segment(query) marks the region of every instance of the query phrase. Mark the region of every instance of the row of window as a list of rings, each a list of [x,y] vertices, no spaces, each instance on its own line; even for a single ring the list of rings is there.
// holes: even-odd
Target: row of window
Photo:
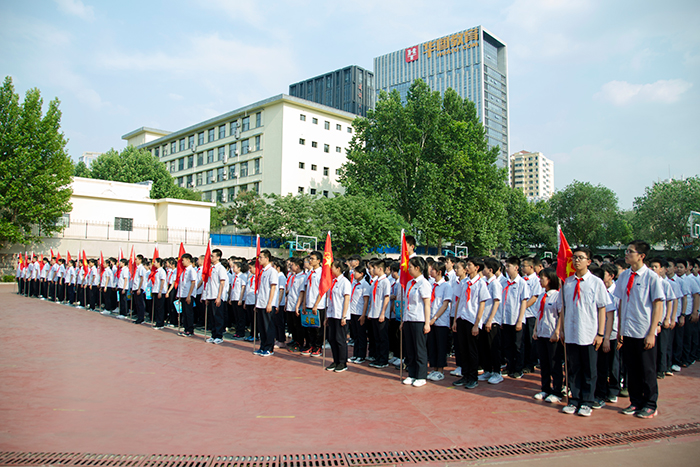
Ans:
[[[203,192],[201,193],[202,201],[209,201],[207,202],[215,201],[221,203],[234,201],[237,193],[248,191],[249,187],[256,193],[260,195],[260,182],[255,182],[251,184],[245,184],[234,187],[230,187],[226,189],[221,189]]]
[[[327,167],[323,167],[323,175],[325,176],[329,176],[329,168]],[[315,164],[311,164],[309,168],[313,171],[317,171],[318,169],[317,165]],[[303,162],[299,162],[299,168],[301,169],[305,169],[306,164]],[[335,172],[336,175],[340,175],[340,169],[336,169]]]
[[[329,130],[330,130],[330,125],[332,124],[328,121],[324,121],[324,129]],[[337,131],[342,131],[342,125],[340,124],[336,124],[335,127]],[[304,114],[300,114],[300,120],[302,121],[306,121],[306,115]],[[312,123],[314,124],[318,124],[318,119],[314,117],[312,117]],[[352,133],[352,127],[347,127],[347,131],[348,133]]]
[[[329,153],[330,147],[328,144],[324,144],[324,151],[325,153]],[[299,138],[299,144],[301,145],[305,145],[307,141],[303,138]],[[311,144],[312,148],[316,148],[318,147],[318,143],[316,141],[312,141]],[[342,152],[342,148],[338,146],[337,145],[335,149],[336,153],[340,153]]]
[[[213,163],[219,161],[226,161],[226,145],[217,148],[208,150],[197,154],[197,166]],[[242,155],[261,150],[261,136],[258,135],[253,138],[247,139],[240,142],[240,151]],[[194,155],[190,155],[170,162],[170,173],[174,172],[194,168]],[[235,142],[228,145],[228,157],[231,159],[239,155],[238,150],[238,143]]]
[[[238,178],[243,178],[252,175],[256,175],[261,173],[261,157],[251,161],[241,162],[239,166],[238,176],[236,170],[237,164],[233,164],[227,167],[221,167],[215,170],[214,169],[176,178],[177,185],[182,187],[191,188]],[[252,167],[248,165],[252,162]]]
[[[317,190],[313,188],[310,188],[308,192],[308,193],[312,195],[316,195],[317,194]],[[303,194],[306,192],[305,191],[304,187],[299,186],[301,187],[298,187],[298,192],[299,194]],[[322,194],[325,198],[329,196],[329,194],[328,190],[324,190],[323,189]]]

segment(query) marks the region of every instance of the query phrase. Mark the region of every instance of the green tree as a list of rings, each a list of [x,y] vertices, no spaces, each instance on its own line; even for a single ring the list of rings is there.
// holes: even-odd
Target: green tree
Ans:
[[[308,235],[317,236],[318,232],[315,225],[316,221],[314,217],[313,208],[317,198],[309,194],[296,195],[288,194],[284,196],[269,193],[265,197],[269,200],[263,212],[259,214],[257,224],[261,225],[259,233],[264,237],[285,241],[293,240],[298,235]]]
[[[689,235],[688,218],[691,211],[700,211],[700,177],[696,176],[683,180],[672,180],[668,182],[658,182],[645,189],[644,195],[635,198],[633,203],[635,215],[633,221],[635,232],[642,238],[652,243],[663,242],[667,248],[680,248],[683,244],[683,235]],[[699,247],[700,243],[696,240],[694,246]]]
[[[568,242],[573,245],[585,246],[594,250],[603,245],[612,245],[629,241],[630,231],[618,207],[618,202],[616,194],[608,188],[601,185],[594,186],[587,182],[582,182],[574,180],[571,184],[554,194],[550,201],[553,219],[559,222]]]
[[[76,177],[91,178],[91,174],[89,169],[83,161],[80,161],[75,165],[74,170],[74,176]]]
[[[69,199],[72,193],[70,186],[73,169],[71,161],[65,150],[66,141],[60,128],[61,112],[59,108],[60,101],[56,98],[50,102],[45,115],[42,114],[43,100],[37,88],[27,90],[23,104],[19,102],[19,96],[15,91],[9,75],[4,81],[0,94],[0,246],[11,244],[26,244],[30,242],[40,242],[43,235],[50,236],[63,228],[56,223],[59,217],[72,209]],[[39,234],[32,232],[33,226],[38,227]]]
[[[174,180],[163,163],[155,156],[145,149],[139,149],[129,146],[121,152],[111,149],[98,157],[91,163],[90,174],[91,178],[131,183],[137,183],[151,180],[153,183],[150,194],[152,199],[171,198],[193,200],[201,200],[201,195],[191,190],[175,185]]]
[[[264,220],[268,207],[266,202],[254,191],[239,191],[234,200],[228,206],[219,208],[217,215],[219,222],[223,225],[227,225],[234,226],[239,229],[248,230],[254,234],[262,234]]]

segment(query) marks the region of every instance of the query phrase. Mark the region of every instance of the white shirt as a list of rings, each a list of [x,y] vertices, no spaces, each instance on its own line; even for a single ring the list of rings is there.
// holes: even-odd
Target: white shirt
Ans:
[[[527,283],[530,290],[530,298],[541,295],[544,291],[539,281],[538,275],[534,272],[528,276],[522,278]],[[537,300],[535,303],[526,309],[525,318],[534,318],[538,317],[539,311],[537,308]]]
[[[430,300],[432,291],[430,283],[421,275],[416,278],[409,281],[406,286],[405,300],[406,308],[403,314],[403,322],[425,322],[425,299]]]
[[[255,274],[249,273],[246,279],[245,298],[245,305],[255,305],[256,300],[255,285]]]
[[[102,275],[100,286],[104,288],[105,287],[109,287],[111,283],[112,279],[112,273],[113,275],[111,268],[107,267],[106,267]]]
[[[202,299],[207,300],[216,300],[219,296],[219,289],[221,285],[221,281],[224,281],[224,287],[228,279],[226,271],[221,263],[216,263],[216,265],[212,265],[211,274],[207,282],[204,286],[204,290],[202,295]],[[222,292],[222,300],[223,298],[223,290]]]
[[[117,288],[122,289],[128,289],[129,283],[130,278],[129,277],[130,274],[128,266],[122,266],[120,272],[120,273],[117,284]]]
[[[328,303],[327,312],[327,318],[342,319],[343,317],[347,320],[350,319],[350,309],[349,305],[344,317],[343,314],[344,300],[346,296],[351,296],[351,285],[349,280],[342,275],[334,278],[327,294]]]
[[[196,268],[197,276],[197,281],[196,285],[198,285],[201,280],[202,282],[202,267],[200,266]],[[203,282],[202,285],[197,286],[196,295],[199,296],[203,294],[204,286]]]
[[[230,296],[232,301],[236,301],[240,300],[242,287],[244,286],[245,279],[242,273],[234,273],[231,282],[231,292]]]
[[[364,308],[364,298],[367,297],[369,302],[370,290],[370,286],[368,282],[363,279],[359,282],[353,279],[351,292],[351,296],[349,308],[351,315],[361,316]]]
[[[196,269],[191,265],[190,265],[181,273],[178,285],[178,289],[177,294],[178,298],[188,298],[188,291],[190,297],[194,297],[196,293],[197,287],[196,287],[198,278]],[[194,280],[194,285],[191,284]]]
[[[684,294],[687,298],[686,303],[686,308],[684,311],[685,316],[692,314],[693,300],[693,294],[700,294],[700,287],[694,279],[694,276],[691,274],[686,274],[683,278],[681,285]]]
[[[538,312],[536,328],[538,338],[549,339],[552,335],[556,328],[561,308],[561,304],[559,301],[559,291],[552,289],[544,293],[540,294],[538,299],[536,302]],[[542,302],[544,302],[544,308],[542,309]],[[541,318],[540,315],[540,309],[541,313]]]
[[[677,307],[675,319],[677,321],[683,311],[682,308],[682,299],[684,295],[682,291],[681,282],[678,278],[678,276],[674,276],[668,279],[670,283],[673,290],[674,294],[677,298],[678,302]]]
[[[616,287],[616,283],[613,281],[610,287],[607,289],[611,303],[606,307],[606,326],[607,324],[607,313],[613,311],[613,318],[612,331],[610,336],[610,340],[617,340],[617,334],[618,322],[619,306],[620,300],[614,296],[614,294]]]
[[[478,324],[481,328],[481,322],[476,323],[476,321],[480,304],[487,301],[491,298],[486,281],[477,274],[474,278],[467,277],[460,283],[458,296],[459,302],[456,314],[457,319],[465,320],[472,324]]]
[[[505,279],[506,284],[503,288],[503,298],[501,302],[501,308],[503,309],[502,320],[502,324],[507,325],[517,325],[521,305],[522,301],[530,299],[530,291],[528,285],[518,274],[514,280]]]
[[[284,309],[286,294],[285,294],[287,278],[282,272],[278,272],[278,285],[276,293],[278,296],[278,305],[277,303],[278,308]]]
[[[263,269],[261,276],[255,303],[256,308],[266,309],[270,298],[270,294],[272,290],[272,286],[278,286],[279,273],[269,264]],[[277,301],[273,296],[272,306],[275,307]]]
[[[664,312],[662,318],[662,322],[666,318],[668,314],[672,312],[673,306],[673,302],[678,298],[675,294],[673,289],[672,284],[667,278],[663,278],[662,281],[663,288],[666,298],[664,302]]]
[[[303,271],[296,274],[293,274],[288,282],[286,305],[286,310],[290,312],[297,312],[296,307],[300,294],[305,290],[306,282],[306,276]],[[303,308],[303,304],[299,305]]]
[[[623,337],[645,338],[651,327],[657,324],[651,322],[653,311],[653,302],[659,299],[663,301],[666,299],[663,289],[661,278],[644,265],[636,272],[629,296],[627,294],[627,285],[632,273],[631,268],[622,272],[618,278],[615,296],[620,299],[620,331]]]
[[[101,279],[100,274],[96,266],[93,266],[90,270],[89,277],[90,285],[94,286],[98,286],[100,285],[100,281]]]
[[[322,271],[322,267],[319,267],[310,272],[307,278],[306,289],[306,308],[312,309],[318,297],[320,283]],[[326,309],[326,297],[324,294],[319,303],[317,309]]]
[[[445,281],[443,277],[438,282],[432,285],[431,289],[431,320],[434,319],[440,309],[445,301],[451,302],[452,298],[452,288],[449,282]],[[449,306],[444,313],[435,321],[434,326],[445,327],[449,327],[450,323]]]
[[[368,318],[377,319],[380,317],[383,304],[384,298],[390,296],[391,286],[390,282],[387,280],[386,275],[384,275],[375,278],[370,285],[370,301],[368,313]],[[388,318],[388,304],[385,313],[385,318]]]
[[[168,287],[167,280],[167,276],[165,270],[161,267],[159,267],[156,272],[154,279],[153,293],[156,294],[160,293],[166,295]]]
[[[564,293],[559,295],[560,304],[565,311],[564,322],[565,343],[585,346],[592,345],[599,330],[598,315],[598,308],[606,308],[610,301],[606,287],[601,279],[588,271],[581,279],[579,287],[579,294],[575,297],[575,291],[578,280],[575,274],[566,279],[563,288]]]
[[[487,282],[489,293],[491,297],[486,303],[481,325],[483,326],[486,322],[492,311],[494,301],[498,298],[499,304],[494,317],[492,323],[501,325],[503,317],[503,307],[502,303],[503,293],[503,288],[502,283],[494,274],[490,279],[484,278]]]

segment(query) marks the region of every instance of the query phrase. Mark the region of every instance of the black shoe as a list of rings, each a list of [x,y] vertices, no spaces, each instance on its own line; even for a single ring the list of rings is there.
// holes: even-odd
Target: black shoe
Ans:
[[[337,366],[335,363],[333,363],[326,367],[326,371],[335,371]]]
[[[532,368],[524,368],[523,370],[523,374],[527,374],[534,373],[534,369]]]
[[[514,379],[521,379],[523,376],[523,372],[516,372],[509,375],[509,376]]]
[[[606,405],[604,400],[600,399],[596,400],[595,400],[591,406],[592,409],[600,409]]]
[[[470,381],[465,384],[464,383],[464,388],[467,389],[473,389],[477,387],[478,385],[478,381],[474,380],[475,381]]]
[[[338,365],[335,369],[334,371],[339,373],[347,370],[347,365]]]
[[[453,383],[453,386],[465,386],[467,383],[468,382],[467,377],[462,377]]]
[[[141,324],[145,321],[143,320],[136,320],[132,322],[135,324]]]

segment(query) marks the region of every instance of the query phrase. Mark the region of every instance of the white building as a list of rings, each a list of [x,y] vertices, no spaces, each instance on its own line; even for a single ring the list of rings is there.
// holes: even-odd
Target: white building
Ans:
[[[554,191],[554,163],[539,152],[531,152],[523,150],[510,156],[511,178],[512,187],[523,191],[529,201],[537,200],[550,199]]]
[[[103,154],[99,152],[85,152],[78,158],[79,162],[83,162],[87,167],[90,167],[91,163],[101,155]]]
[[[178,185],[201,191],[203,200],[229,203],[240,191],[253,190],[261,194],[273,193],[282,195],[303,193],[328,196],[343,190],[338,181],[339,169],[346,160],[346,151],[353,135],[352,122],[357,116],[350,113],[287,95],[281,94],[171,133],[143,127],[122,136],[128,144],[147,149],[165,163]]]

